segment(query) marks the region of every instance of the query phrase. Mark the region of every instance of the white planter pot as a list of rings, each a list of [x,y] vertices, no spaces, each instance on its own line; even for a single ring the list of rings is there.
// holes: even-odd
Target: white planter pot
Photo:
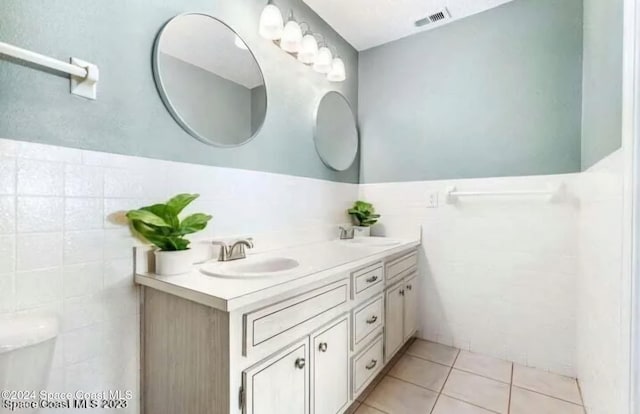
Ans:
[[[370,235],[370,227],[360,226],[354,226],[354,237],[369,237]]]
[[[155,256],[155,273],[159,275],[176,275],[190,272],[193,264],[193,255],[191,250],[173,251],[162,251],[158,250],[154,252]]]

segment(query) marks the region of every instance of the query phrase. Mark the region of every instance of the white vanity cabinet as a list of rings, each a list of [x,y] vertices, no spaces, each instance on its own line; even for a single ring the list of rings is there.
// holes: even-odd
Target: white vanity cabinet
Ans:
[[[247,370],[243,374],[243,380],[246,392],[243,397],[247,399],[243,402],[247,413],[256,414],[269,414],[280,413],[303,414],[309,413],[309,374],[310,368],[308,363],[309,357],[309,339],[305,339],[297,342],[285,350]]]
[[[350,400],[349,389],[350,372],[349,367],[349,315],[345,315],[337,321],[322,329],[311,337],[311,414],[340,414],[347,408]]]
[[[417,257],[413,246],[395,250],[388,256],[366,257],[352,266],[329,271],[289,289],[274,289],[272,294],[262,293],[259,299],[230,310],[220,309],[211,303],[208,296],[182,290],[164,290],[165,284],[145,284],[142,293],[142,414],[343,414],[360,394],[383,369],[386,363],[415,333],[417,321]]]

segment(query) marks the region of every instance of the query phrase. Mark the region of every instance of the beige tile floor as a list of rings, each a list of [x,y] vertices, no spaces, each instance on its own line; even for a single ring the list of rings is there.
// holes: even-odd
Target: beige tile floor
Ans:
[[[557,375],[486,356],[426,341],[416,340],[397,355],[394,359],[349,409],[348,413],[359,414],[585,414],[578,385],[575,379]]]

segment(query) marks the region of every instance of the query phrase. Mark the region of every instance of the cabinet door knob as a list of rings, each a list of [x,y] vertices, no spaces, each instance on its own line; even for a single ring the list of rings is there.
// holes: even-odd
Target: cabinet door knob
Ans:
[[[366,279],[367,284],[368,283],[372,283],[378,280],[378,276],[373,276]]]
[[[377,364],[377,360],[373,359],[372,359],[370,363],[365,366],[366,369],[368,370],[372,370]]]
[[[406,289],[410,291],[412,290],[412,285],[410,284],[408,285],[407,285]]]
[[[367,324],[371,324],[375,323],[378,319],[379,318],[375,315],[372,316],[368,319],[366,321]]]
[[[304,369],[304,368],[306,364],[306,360],[303,358],[298,358],[297,360],[296,358],[295,364],[296,368],[300,369]]]
[[[325,342],[323,342],[319,344],[319,351],[324,352],[326,352],[328,348],[328,344]]]
[[[400,295],[403,296],[405,295],[405,290],[403,289],[402,288],[399,292]]]

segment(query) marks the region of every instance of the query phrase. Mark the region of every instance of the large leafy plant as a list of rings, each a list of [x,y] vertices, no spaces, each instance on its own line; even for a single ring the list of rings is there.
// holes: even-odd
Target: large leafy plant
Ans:
[[[348,210],[347,211],[356,225],[367,227],[374,225],[380,217],[380,214],[376,214],[373,205],[370,203],[362,201],[356,201],[353,206],[353,207]]]
[[[126,216],[137,233],[149,242],[164,251],[179,251],[188,249],[190,242],[185,236],[205,229],[212,216],[201,213],[192,214],[180,220],[179,215],[191,202],[198,198],[199,194],[179,194],[172,198],[164,204],[156,204],[127,212]]]

